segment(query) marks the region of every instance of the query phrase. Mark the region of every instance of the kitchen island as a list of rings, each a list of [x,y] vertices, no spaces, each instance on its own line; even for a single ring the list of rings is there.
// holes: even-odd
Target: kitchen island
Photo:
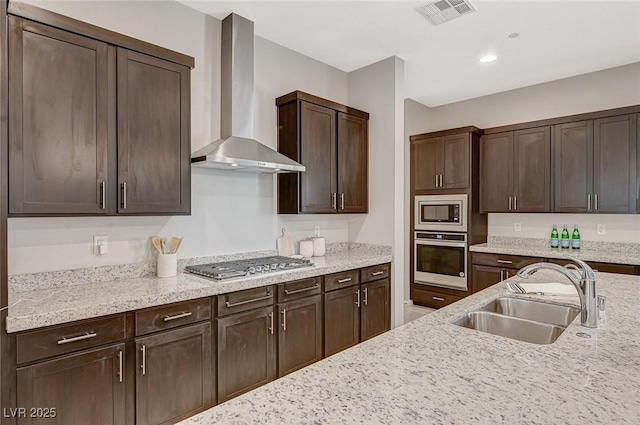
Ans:
[[[640,277],[614,274],[598,273],[598,292],[607,297],[606,318],[597,330],[581,327],[579,315],[554,344],[536,345],[455,326],[451,321],[499,296],[509,295],[503,282],[430,314],[202,413],[182,422],[181,425],[248,424],[488,424],[638,424],[640,416],[640,312],[637,307],[640,296]],[[527,282],[568,282],[564,276],[541,270]],[[519,295],[553,302],[578,305],[577,295],[567,297],[553,296]],[[578,337],[577,332],[585,332],[590,338]]]

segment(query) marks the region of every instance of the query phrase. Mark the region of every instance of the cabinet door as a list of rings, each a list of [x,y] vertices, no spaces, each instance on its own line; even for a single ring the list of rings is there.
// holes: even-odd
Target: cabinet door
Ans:
[[[377,281],[362,284],[361,331],[362,332],[361,339],[363,341],[383,333],[390,329],[390,281],[388,278]]]
[[[441,188],[448,189],[457,189],[469,187],[470,168],[470,133],[452,135],[442,137],[441,148],[443,153],[440,173],[442,182]]]
[[[593,121],[582,121],[562,124],[554,126],[554,135],[553,144],[555,164],[554,178],[555,182],[555,201],[554,212],[586,212],[592,209],[594,200],[593,195]]]
[[[300,211],[312,213],[330,213],[336,211],[337,203],[337,174],[336,111],[325,107],[301,101],[300,106],[300,154],[301,162],[306,168],[306,172],[300,174]]]
[[[10,201],[9,212],[13,214],[97,214],[107,212],[106,192],[112,190],[107,168],[107,147],[108,141],[107,120],[108,110],[107,45],[101,42],[10,16],[9,21],[9,76],[10,82],[9,95],[11,107],[9,111],[9,193]]]
[[[487,288],[501,281],[507,277],[503,268],[479,265],[472,265],[472,291],[475,293]],[[512,274],[516,274],[514,270]]]
[[[278,354],[278,378],[322,359],[322,299],[320,294],[315,296],[304,298],[279,305],[279,331]]]
[[[442,160],[439,156],[441,153],[440,144],[441,138],[435,138],[433,139],[419,140],[411,143],[411,173],[413,180],[413,189],[417,191],[434,189],[439,185],[438,181],[440,168],[438,165]]]
[[[168,214],[190,213],[190,72],[187,67],[139,53],[117,48],[118,150],[118,176],[119,192],[118,213]]]
[[[636,114],[598,119],[594,121],[594,199],[594,210],[599,213],[616,212],[636,212],[637,184],[636,179],[637,155]]]
[[[221,403],[246,392],[272,381],[275,377],[276,371],[276,360],[274,326],[274,308],[271,306],[217,319],[218,337],[218,402]]]
[[[359,307],[360,299],[360,294],[359,285],[324,293],[324,328],[325,332],[324,355],[327,357],[359,343],[360,339],[360,311]]]
[[[42,413],[47,413],[47,408],[54,408],[55,412],[48,411],[50,417],[38,419],[29,417],[18,418],[18,425],[39,424],[58,425],[81,424],[104,425],[125,425],[124,344],[117,344],[109,347],[68,355],[52,360],[17,369],[17,405],[26,408],[28,414],[31,408],[43,408]]]
[[[136,425],[144,425],[172,424],[212,406],[211,327],[210,321],[159,333],[150,336],[136,339]]]
[[[367,128],[368,120],[339,112],[338,117],[337,169],[338,175],[338,211],[348,213],[366,213],[368,209],[368,132]]]
[[[480,208],[481,212],[509,212],[513,206],[509,199],[514,195],[511,192],[511,186],[513,163],[513,132],[507,132],[505,133],[498,133],[482,136],[480,146]]]
[[[550,127],[541,127],[514,132],[513,141],[514,150],[513,165],[513,210],[517,212],[551,212],[551,156]]]

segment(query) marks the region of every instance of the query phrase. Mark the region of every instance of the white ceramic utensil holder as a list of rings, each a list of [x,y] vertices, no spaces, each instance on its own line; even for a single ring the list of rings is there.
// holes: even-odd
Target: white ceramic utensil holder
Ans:
[[[160,252],[157,257],[157,277],[162,278],[171,277],[175,277],[177,274],[177,253],[160,254]]]
[[[313,256],[316,257],[320,257],[324,256],[326,252],[325,239],[324,237],[314,237],[313,239],[312,237],[313,247]]]
[[[300,253],[304,258],[310,258],[312,257],[314,253],[313,242],[312,240],[302,240],[299,247]]]

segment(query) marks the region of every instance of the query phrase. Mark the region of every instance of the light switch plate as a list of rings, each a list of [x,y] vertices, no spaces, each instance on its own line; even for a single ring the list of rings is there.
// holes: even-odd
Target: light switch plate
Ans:
[[[606,225],[604,224],[597,224],[597,234],[600,235],[605,235],[606,233]]]
[[[521,232],[522,228],[521,230],[521,223],[519,222],[514,222],[514,231],[519,232]]]

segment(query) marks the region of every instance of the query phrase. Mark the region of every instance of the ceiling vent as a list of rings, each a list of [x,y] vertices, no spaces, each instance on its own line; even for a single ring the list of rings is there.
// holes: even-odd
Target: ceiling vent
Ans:
[[[476,8],[467,0],[439,0],[434,2],[432,1],[415,9],[434,25],[438,25],[442,23],[476,11]]]

